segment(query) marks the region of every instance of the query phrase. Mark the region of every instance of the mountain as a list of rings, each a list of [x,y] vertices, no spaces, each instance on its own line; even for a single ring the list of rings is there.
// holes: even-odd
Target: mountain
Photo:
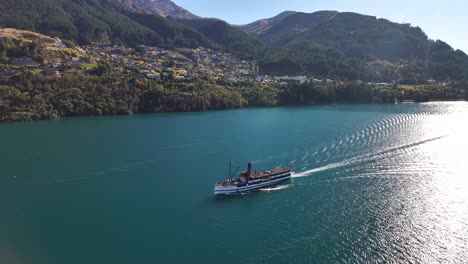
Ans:
[[[167,48],[180,47],[206,47],[230,52],[240,57],[257,60],[261,72],[267,74],[304,74],[337,79],[345,79],[373,81],[386,81],[403,80],[407,82],[421,82],[429,79],[444,80],[468,80],[468,56],[460,50],[455,50],[448,44],[439,40],[435,41],[428,38],[421,28],[392,22],[388,20],[355,13],[331,11],[322,11],[311,13],[286,11],[273,18],[265,19],[243,26],[233,26],[219,19],[207,19],[199,18],[168,0],[0,0],[0,27],[29,30],[64,39],[73,40],[79,44],[104,43],[124,44],[131,46],[142,44]]]
[[[112,0],[21,0],[0,0],[0,27],[8,27],[29,30],[76,41],[81,44],[93,42],[110,41],[115,43],[136,44],[143,44],[168,47],[177,46],[192,47],[205,46],[209,47],[213,45],[203,34],[169,19],[157,15],[137,13],[124,9]]]
[[[133,12],[140,13],[155,14],[164,17],[171,17],[177,19],[193,19],[200,18],[181,7],[177,5],[173,2],[169,0],[113,0],[118,4],[128,10]]]
[[[254,58],[261,53],[264,47],[262,43],[246,33],[229,24],[224,21],[217,19],[207,18],[205,19],[179,19],[177,21],[202,33],[209,39],[224,47],[224,50],[235,54],[243,58],[247,58],[251,59]]]
[[[251,34],[257,36],[268,30],[274,25],[279,22],[286,17],[296,13],[295,11],[285,11],[274,17],[265,19],[262,19],[249,24],[245,25],[238,26],[239,29],[249,34]]]
[[[174,22],[182,24],[201,33],[210,40],[217,44],[226,51],[231,52],[243,58],[252,58],[259,53],[263,46],[258,40],[222,20],[214,18],[201,18],[180,7],[169,0],[112,0],[125,9],[134,13],[147,14],[153,14],[168,18]]]
[[[253,58],[264,46],[256,39],[221,20],[199,18],[177,6],[173,2],[164,0],[45,0],[38,1],[24,0],[0,0],[0,27],[24,29],[75,41],[81,44],[86,44],[94,42],[111,42],[117,44],[135,45],[141,44],[171,48],[176,47],[189,47],[193,48],[202,46],[231,52],[243,58]],[[156,8],[164,11],[165,18],[157,14]],[[146,8],[151,5],[155,9]]]
[[[339,13],[335,11],[321,11],[310,14],[298,12],[286,14],[282,13],[278,19],[278,17],[270,19],[274,23],[270,23],[268,27],[261,31],[256,31],[249,33],[268,45],[279,47],[285,45],[292,39],[300,35],[305,32],[325,23],[335,18]]]
[[[313,13],[303,13],[299,12],[281,15],[274,18],[259,21],[240,27],[245,32],[256,38],[264,44],[272,48],[266,55],[259,59],[261,68],[266,73],[305,73],[323,76],[341,77],[353,79],[376,80],[409,79],[416,81],[431,79],[468,79],[468,56],[460,50],[455,50],[445,42],[432,40],[418,27],[414,27],[409,24],[401,24],[392,22],[388,20],[355,13],[331,11],[320,11]],[[262,23],[261,30],[251,30]]]

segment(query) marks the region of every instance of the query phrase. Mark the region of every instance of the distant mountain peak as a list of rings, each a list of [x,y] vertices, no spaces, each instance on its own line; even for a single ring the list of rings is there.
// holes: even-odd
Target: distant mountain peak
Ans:
[[[241,30],[249,34],[255,35],[259,35],[268,30],[275,24],[280,22],[281,21],[285,18],[289,16],[298,13],[295,11],[285,11],[273,17],[269,18],[261,19],[246,25],[242,25],[238,26]]]
[[[140,13],[155,14],[164,17],[172,17],[178,19],[195,19],[200,18],[183,8],[179,6],[170,0],[112,0],[121,6],[130,11]]]
[[[286,10],[288,11],[284,11],[274,17],[274,18],[281,19],[290,15],[297,13],[296,11]]]

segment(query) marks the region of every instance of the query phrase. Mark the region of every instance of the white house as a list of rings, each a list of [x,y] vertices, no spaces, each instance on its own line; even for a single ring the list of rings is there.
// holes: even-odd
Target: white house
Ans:
[[[160,75],[158,74],[146,74],[146,77],[149,79],[153,79],[158,80],[160,79]]]

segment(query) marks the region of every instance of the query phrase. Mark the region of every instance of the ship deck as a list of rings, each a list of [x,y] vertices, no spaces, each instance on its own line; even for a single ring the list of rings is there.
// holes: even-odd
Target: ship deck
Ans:
[[[259,172],[252,172],[251,179],[255,179],[267,177],[283,173],[290,172],[291,170],[291,168],[277,168],[277,169],[261,171]]]

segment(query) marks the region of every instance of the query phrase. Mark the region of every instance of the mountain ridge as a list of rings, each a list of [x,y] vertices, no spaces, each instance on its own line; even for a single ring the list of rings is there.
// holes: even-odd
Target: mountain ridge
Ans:
[[[0,0],[0,27],[9,27],[30,30],[52,36],[75,41],[80,44],[92,43],[105,41],[109,43],[133,46],[140,44],[167,48],[182,47],[205,47],[230,52],[242,58],[254,59],[258,62],[261,72],[267,74],[305,74],[339,79],[386,80],[408,80],[415,82],[431,79],[444,80],[455,80],[468,79],[468,56],[460,50],[455,50],[445,42],[431,40],[419,27],[397,23],[384,19],[350,12],[322,11],[311,13],[287,11],[271,18],[264,19],[242,26],[234,26],[218,19],[206,19],[190,16],[190,18],[177,18],[166,12],[162,17],[155,11],[144,11],[143,4],[157,4],[182,9],[169,0],[47,0],[40,1],[22,0]]]
[[[113,0],[44,0],[40,1],[20,0],[0,0],[0,27],[8,27],[28,30],[75,41],[81,44],[93,42],[110,41],[117,44],[122,43],[130,44],[132,43],[167,46],[212,46],[209,41],[200,33],[158,15],[132,12],[121,7]]]
[[[446,43],[440,40],[431,40],[420,27],[397,23],[382,18],[351,12],[319,11],[312,13],[295,12],[277,19],[264,19],[260,22],[272,22],[268,25],[263,25],[264,30],[256,31],[249,30],[259,22],[257,21],[240,28],[271,49],[276,50],[261,58],[261,65],[265,73],[282,73],[283,71],[324,76],[337,76],[354,79],[377,80],[393,78],[398,78],[414,82],[430,79],[468,79],[468,57],[463,51],[454,49]]]
[[[160,46],[165,48],[182,47],[195,48],[200,46],[220,50],[230,51],[243,58],[252,57],[263,45],[254,38],[221,20],[200,18],[194,15],[185,18],[169,15],[165,17],[159,15],[154,11],[143,12],[132,7],[122,5],[123,1],[128,4],[137,2],[168,3],[178,9],[179,7],[169,0],[157,0],[153,1],[147,0],[78,0],[44,0],[40,2],[27,0],[0,0],[0,13],[5,14],[0,17],[0,27],[24,29],[75,41],[79,44],[96,43],[102,43],[125,44],[131,46],[140,44],[152,46]]]
[[[209,39],[221,45],[225,51],[231,52],[243,58],[253,59],[259,54],[261,49],[263,49],[263,44],[253,37],[222,20],[214,18],[205,18],[201,19],[178,19],[177,21],[184,25],[204,34]]]
[[[295,13],[297,12],[295,11],[284,11],[279,14],[275,16],[270,18],[266,18],[255,21],[248,24],[242,25],[237,25],[236,27],[249,34],[257,35],[269,29],[273,24],[277,23],[286,17]]]
[[[158,15],[164,17],[171,17],[177,19],[196,19],[200,18],[187,10],[179,6],[173,2],[169,0],[112,0],[124,8],[130,11],[140,13],[153,14]]]

